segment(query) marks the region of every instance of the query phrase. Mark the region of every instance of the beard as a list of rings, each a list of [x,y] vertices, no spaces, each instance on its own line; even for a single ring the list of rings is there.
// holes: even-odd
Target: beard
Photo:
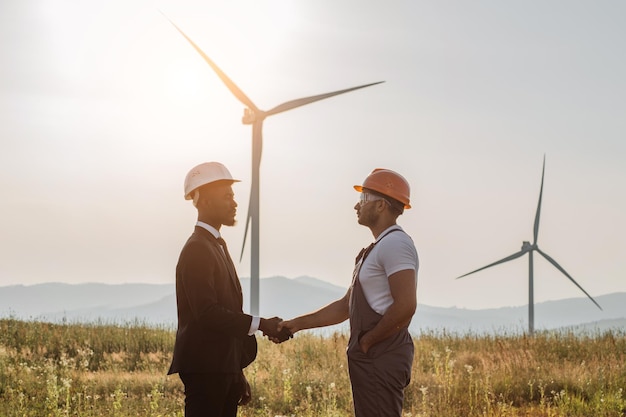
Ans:
[[[371,212],[361,212],[358,218],[358,223],[365,226],[369,226],[376,223],[376,214]]]
[[[237,224],[237,220],[233,217],[231,218],[225,218],[223,222],[222,221],[222,225],[231,227],[236,225]]]

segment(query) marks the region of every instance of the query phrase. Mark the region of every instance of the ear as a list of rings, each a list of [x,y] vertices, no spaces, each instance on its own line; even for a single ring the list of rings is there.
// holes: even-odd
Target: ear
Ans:
[[[211,199],[207,198],[207,195],[202,193],[198,190],[194,196],[194,205],[195,205],[197,209],[207,209],[210,205],[210,200]]]
[[[377,212],[381,213],[384,212],[388,205],[387,202],[381,199],[374,202],[377,204],[376,208]]]
[[[205,196],[200,198],[200,203],[199,203],[203,209],[207,210],[211,210],[210,209],[212,205],[212,202],[210,198],[207,197],[209,196]]]

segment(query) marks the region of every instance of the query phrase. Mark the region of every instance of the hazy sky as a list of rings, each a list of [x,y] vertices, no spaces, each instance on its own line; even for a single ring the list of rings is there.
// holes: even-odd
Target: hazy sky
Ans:
[[[415,241],[421,259],[417,297],[422,304],[476,308],[527,304],[528,260],[523,258],[457,281],[455,277],[518,251],[524,240],[531,240],[544,153],[546,166],[539,244],[593,296],[626,290],[626,26],[624,1],[326,1],[115,1],[5,0],[0,3],[0,285],[49,282],[172,283],[179,251],[194,227],[195,209],[183,197],[183,178],[191,166],[213,160],[224,162],[241,182],[233,187],[239,204],[238,225],[222,230],[236,256],[241,247],[250,186],[251,128],[240,123],[243,107],[159,11],[171,18],[219,65],[260,108],[267,109],[288,100],[377,81],[386,83],[273,116],[265,121],[261,184],[261,277],[307,275],[348,287],[355,254],[373,239],[368,229],[358,225],[353,207],[359,195],[352,188],[377,166],[397,170],[411,182],[413,207],[398,220]],[[546,261],[535,256],[535,301],[585,296]],[[237,269],[241,277],[249,276],[249,247]]]

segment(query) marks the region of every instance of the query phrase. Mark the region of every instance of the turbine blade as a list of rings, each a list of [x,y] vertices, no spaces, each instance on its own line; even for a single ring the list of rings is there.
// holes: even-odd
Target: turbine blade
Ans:
[[[555,260],[545,253],[539,249],[537,247],[537,251],[547,260],[567,277],[597,306],[600,310],[602,310],[601,306],[578,284]]]
[[[534,240],[533,244],[535,245],[537,244],[538,236],[539,223],[540,219],[540,215],[542,200],[542,196],[544,180],[545,168],[545,153],[544,156],[542,172],[542,175],[540,191],[539,199],[535,218],[534,225]]]
[[[246,241],[250,223],[251,215],[251,206],[252,196],[250,197],[247,215],[246,220],[245,229],[244,233],[242,246],[239,261],[240,262],[242,261],[245,248]]]
[[[318,95],[294,100],[283,103],[273,108],[266,113],[268,116],[289,110],[308,104],[338,95],[350,92],[355,90],[364,88],[385,82],[382,81],[354,87],[333,92]]]
[[[209,65],[236,98],[246,106],[256,112],[259,110],[255,105],[231,79],[208,57],[186,34],[174,23],[167,17],[166,18],[192,46],[202,57]]]
[[[509,261],[520,257],[529,251],[526,250],[522,250],[518,252],[493,263],[460,276],[455,279],[458,279],[467,276],[474,273],[491,267],[499,264],[504,263]]]

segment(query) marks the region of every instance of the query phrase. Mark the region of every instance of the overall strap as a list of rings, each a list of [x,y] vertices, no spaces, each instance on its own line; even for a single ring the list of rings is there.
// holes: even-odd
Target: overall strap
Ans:
[[[362,249],[357,256],[355,260],[355,264],[359,263],[360,260],[362,263],[369,254],[375,245],[388,235],[396,231],[403,231],[400,229],[394,229],[389,231],[383,235],[374,242],[372,243],[367,247]]]

